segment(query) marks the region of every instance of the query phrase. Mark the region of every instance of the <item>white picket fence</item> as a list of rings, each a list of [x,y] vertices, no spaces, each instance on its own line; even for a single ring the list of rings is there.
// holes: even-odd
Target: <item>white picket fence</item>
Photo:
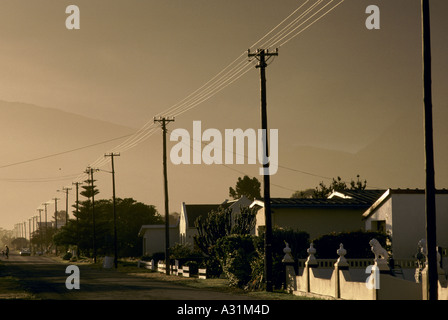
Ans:
[[[144,268],[162,273],[166,273],[166,265],[164,261],[159,261],[155,264],[154,260],[148,261],[139,260],[137,263],[138,268]],[[191,277],[190,270],[190,266],[179,266],[177,259],[175,264],[170,266],[170,274],[178,276],[187,277]],[[207,268],[199,268],[197,276],[200,279],[207,279]]]

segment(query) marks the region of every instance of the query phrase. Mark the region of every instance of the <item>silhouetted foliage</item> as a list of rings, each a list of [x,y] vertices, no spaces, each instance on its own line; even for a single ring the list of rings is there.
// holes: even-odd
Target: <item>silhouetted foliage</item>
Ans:
[[[261,199],[261,184],[259,180],[255,177],[251,179],[249,176],[245,175],[243,178],[239,177],[236,183],[235,189],[229,186],[229,196],[234,199],[238,199],[244,196],[251,200],[256,199]]]
[[[316,257],[326,259],[338,259],[337,251],[341,243],[347,251],[346,258],[373,258],[374,256],[369,245],[369,241],[375,237],[383,247],[390,252],[390,249],[388,245],[390,238],[387,234],[379,232],[367,231],[354,231],[352,232],[342,232],[326,234],[312,241],[316,250]]]
[[[142,242],[138,237],[138,233],[142,225],[147,224],[159,224],[164,222],[154,206],[141,203],[131,198],[116,198],[117,241],[118,255],[122,257],[125,256],[141,256]],[[79,202],[79,212],[74,211],[75,219],[71,219],[68,224],[60,229],[54,237],[54,241],[59,245],[77,245],[82,255],[91,256],[93,248],[93,226],[92,203],[89,198],[88,200]],[[113,203],[112,199],[107,200],[106,199],[95,200],[95,244],[98,255],[112,255],[114,248],[114,234]],[[87,195],[92,193],[84,193]]]

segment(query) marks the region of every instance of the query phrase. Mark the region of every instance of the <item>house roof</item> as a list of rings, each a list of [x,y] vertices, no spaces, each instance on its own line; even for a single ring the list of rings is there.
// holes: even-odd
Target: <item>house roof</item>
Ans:
[[[141,236],[145,233],[146,230],[151,229],[155,230],[158,229],[162,229],[164,230],[166,226],[164,225],[166,224],[154,224],[152,225],[142,225],[139,231],[138,235]],[[179,220],[176,220],[178,221],[174,224],[169,225],[169,228],[172,229],[178,228],[179,224]]]
[[[201,216],[206,217],[211,211],[216,210],[221,206],[222,207],[227,208],[230,204],[226,202],[227,203],[217,204],[185,204],[186,215],[188,220],[188,227],[190,228],[194,228],[196,219]]]
[[[363,208],[368,209],[386,190],[348,190],[350,191],[338,192],[334,192],[327,198],[271,198],[271,207],[274,208],[349,208],[361,209]],[[251,206],[257,205],[263,207],[263,200],[256,200]]]
[[[386,191],[385,189],[374,189],[370,190],[354,190],[334,191],[328,198],[328,199],[332,199],[336,197],[340,198],[349,199],[353,199],[358,201],[361,203],[372,204],[380,198]]]

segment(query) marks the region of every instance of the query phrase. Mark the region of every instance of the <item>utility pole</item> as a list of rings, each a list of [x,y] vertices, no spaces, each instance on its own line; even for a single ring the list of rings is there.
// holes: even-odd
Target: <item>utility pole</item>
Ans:
[[[434,162],[433,139],[432,93],[431,56],[430,23],[430,15],[429,0],[422,0],[422,33],[423,37],[422,41],[423,51],[423,77],[424,113],[425,156],[426,182],[425,202],[426,210],[426,232],[428,280],[428,300],[438,300],[438,282],[437,257],[436,216],[435,193],[435,177]]]
[[[97,261],[96,256],[96,231],[95,220],[94,201],[94,193],[95,195],[94,184],[93,173],[94,171],[98,171],[98,169],[94,169],[90,167],[88,167],[86,171],[90,176],[90,180],[92,196],[92,213],[93,233],[93,253],[94,263],[98,262]]]
[[[168,188],[167,173],[166,138],[166,134],[167,130],[165,125],[170,122],[174,122],[174,118],[159,117],[158,119],[154,118],[154,122],[158,122],[162,125],[163,139],[163,162],[164,184],[165,208],[165,256],[166,274],[169,275],[170,273],[169,246],[169,213]]]
[[[65,191],[66,195],[66,224],[64,225],[67,225],[69,220],[68,207],[68,194],[69,190],[72,190],[72,188],[67,187],[63,187],[62,190]]]
[[[273,261],[272,254],[272,224],[271,209],[270,184],[269,161],[264,161],[267,163],[263,163],[264,175],[263,174],[264,196],[265,224],[266,224],[265,237],[265,264],[264,269],[266,280],[266,291],[271,292],[273,291],[272,276],[272,265]],[[255,53],[251,53],[248,49],[248,57],[255,57],[259,62],[256,67],[260,69],[260,80],[261,102],[261,123],[262,129],[265,133],[264,137],[265,139],[263,147],[263,155],[269,157],[268,138],[267,113],[266,82],[265,68],[267,67],[267,60],[273,56],[278,56],[278,50],[272,53],[264,49],[258,49]]]
[[[59,200],[59,198],[55,198],[53,199],[55,202],[55,232],[57,232],[57,200]],[[55,243],[55,254],[57,257],[57,246]]]
[[[114,157],[116,156],[120,156],[120,153],[108,153],[110,154],[105,154],[105,157],[110,157],[111,159],[112,172],[112,177],[113,197],[113,209],[114,229],[114,265],[116,269],[118,265],[118,257],[117,240],[117,236],[116,215],[116,204],[115,183],[115,178],[114,161]]]
[[[47,206],[50,204],[46,203],[43,203],[44,207],[45,215],[45,245],[47,250],[47,245],[48,245],[47,241],[48,233],[47,214]]]
[[[28,219],[29,225],[29,232],[30,246],[30,251],[32,251],[31,238],[31,219]]]
[[[76,209],[76,224],[77,242],[77,249],[76,253],[78,258],[79,256],[79,216],[79,185],[83,183],[80,182],[75,182],[71,184],[76,186],[76,205],[75,203]]]
[[[39,212],[39,225],[38,229],[39,231],[40,245],[40,249],[41,253],[43,251],[42,248],[43,237],[42,236],[42,221],[41,216],[43,209],[39,209],[41,208],[37,209]]]

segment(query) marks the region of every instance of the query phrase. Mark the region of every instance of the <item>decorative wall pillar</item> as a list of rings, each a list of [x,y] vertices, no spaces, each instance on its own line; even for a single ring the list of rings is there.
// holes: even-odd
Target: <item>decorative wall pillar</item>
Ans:
[[[294,264],[296,263],[291,255],[291,250],[288,243],[285,242],[287,246],[282,250],[285,254],[282,260],[283,265],[284,263],[285,269],[285,290],[286,290],[290,293],[297,290],[296,273]]]
[[[339,256],[339,257],[335,264],[334,263],[335,270],[334,268],[335,282],[335,298],[340,298],[341,294],[340,285],[340,271],[347,270],[349,269],[349,265],[345,257],[345,256],[347,252],[344,248],[342,243],[341,242],[339,249],[336,251]]]
[[[307,249],[307,251],[309,255],[305,263],[304,275],[306,278],[306,292],[311,292],[310,283],[310,268],[316,268],[318,267],[318,263],[315,257],[316,250],[314,247],[313,243],[311,243],[309,249]]]

